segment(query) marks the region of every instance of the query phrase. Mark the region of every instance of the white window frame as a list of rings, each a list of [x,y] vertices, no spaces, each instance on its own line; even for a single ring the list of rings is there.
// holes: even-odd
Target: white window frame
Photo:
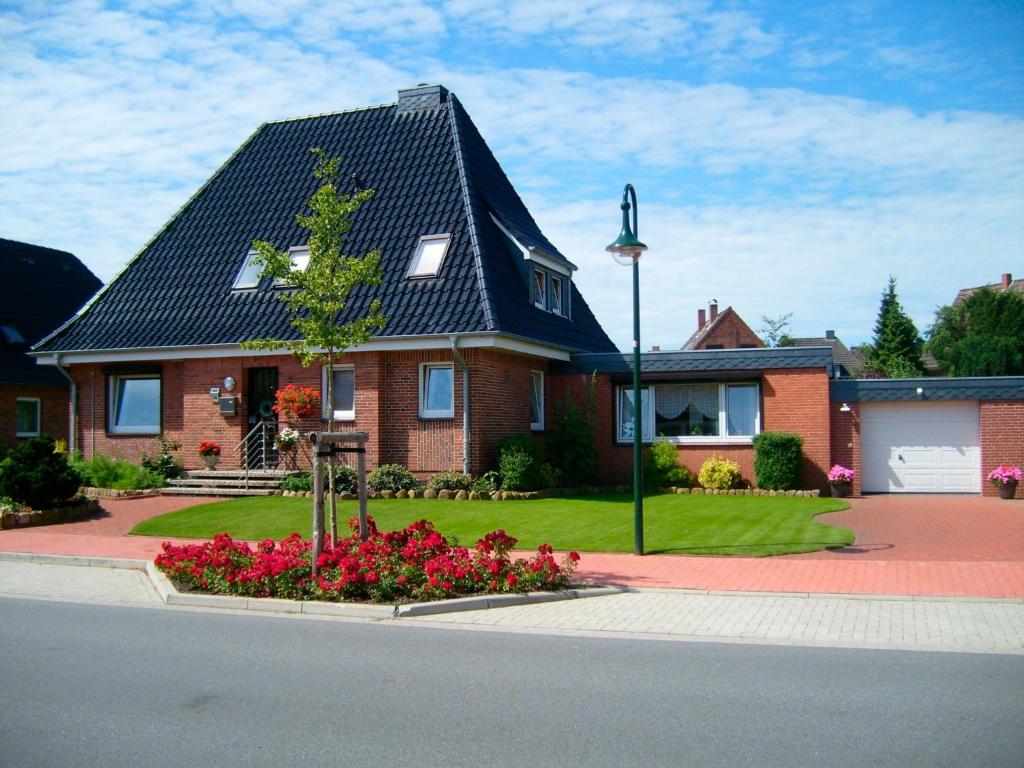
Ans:
[[[17,406],[16,404],[15,419],[16,437],[38,437],[41,433],[41,398],[35,397],[16,397],[16,403],[33,403],[35,406],[35,431],[17,431]]]
[[[120,435],[152,435],[161,433],[163,385],[162,375],[158,373],[147,373],[143,374],[112,374],[108,378],[107,417],[107,430],[109,434]],[[118,426],[114,423],[116,412],[116,404],[115,400],[119,381],[128,379],[137,380],[145,380],[154,379],[159,382],[159,393],[157,407],[157,423],[153,425],[130,426],[126,427]]]
[[[724,444],[747,445],[751,444],[754,436],[760,433],[762,420],[760,383],[748,381],[723,381],[721,382],[708,382],[719,387],[718,435],[690,436],[670,436],[660,437],[654,433],[656,426],[655,419],[658,383],[644,384],[641,389],[653,393],[647,396],[647,402],[641,404],[643,408],[642,419],[643,443],[650,444],[656,439],[678,444],[693,445],[707,445]],[[752,386],[755,390],[756,409],[753,435],[745,436],[728,436],[727,409],[728,388],[732,386]],[[620,444],[632,444],[632,438],[622,434],[621,403],[621,391],[625,389],[632,390],[632,385],[621,385],[616,387],[615,398],[615,430],[616,442]],[[674,384],[679,382],[663,382],[662,385]]]
[[[564,307],[563,292],[564,288],[564,284],[561,278],[553,275],[550,277],[551,285],[551,311],[556,315],[565,316]]]
[[[304,246],[293,246],[288,249],[289,256],[292,268],[303,272],[308,268],[311,257],[311,253],[308,245]],[[295,286],[288,283],[285,278],[275,278],[273,285],[276,288],[290,288]]]
[[[545,422],[545,405],[544,372],[539,370],[530,370],[530,389],[529,393],[532,418],[534,380],[539,378],[539,396],[538,421],[531,421],[530,428],[534,431],[543,431]]]
[[[233,283],[232,290],[253,290],[257,288],[260,281],[259,271],[252,283],[241,283],[242,278],[246,271],[250,266],[255,264],[255,258],[257,254],[255,250],[250,250],[247,253]]]
[[[538,292],[534,299],[534,306],[543,310],[548,311],[547,302],[547,274],[543,269],[534,268],[531,274],[532,288]],[[539,286],[537,279],[540,276]]]
[[[355,421],[355,380],[354,365],[348,364],[336,365],[333,368],[334,372],[343,371],[353,371],[353,408],[350,410],[334,410],[333,415],[334,420],[339,421]],[[322,413],[322,418],[327,421],[330,417],[330,409],[333,404],[329,404],[327,400],[327,380],[328,370],[325,365],[322,369],[321,391]]]
[[[444,264],[451,242],[451,233],[424,235],[418,240],[406,277],[412,279],[436,277],[440,272]],[[444,241],[444,247],[436,267],[433,271],[426,271],[420,268],[420,264],[426,244],[437,241]]]
[[[455,384],[454,363],[421,363],[419,367],[419,418],[424,419],[442,419],[454,417]],[[450,404],[447,409],[428,410],[425,405],[428,401],[426,387],[428,383],[428,371],[435,369],[448,369],[452,371],[451,382],[452,382]]]

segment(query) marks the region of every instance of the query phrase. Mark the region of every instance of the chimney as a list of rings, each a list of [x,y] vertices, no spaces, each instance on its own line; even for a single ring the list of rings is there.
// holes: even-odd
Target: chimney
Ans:
[[[653,345],[651,348],[651,352],[660,352],[660,346],[658,345]]]
[[[718,314],[718,307],[717,300],[713,300],[709,305],[709,322],[713,322],[716,318]]]
[[[1001,277],[1001,284],[1003,291],[1009,288],[1012,281],[1012,273],[1004,273]]]
[[[698,324],[697,328],[698,332],[702,330],[706,324],[706,311],[702,308],[697,311]]]
[[[448,92],[445,86],[420,84],[412,88],[399,89],[398,94],[397,112],[401,114],[436,108],[447,101]]]
[[[834,340],[835,338],[835,331],[833,330],[826,330],[825,333],[825,338],[828,340]]]

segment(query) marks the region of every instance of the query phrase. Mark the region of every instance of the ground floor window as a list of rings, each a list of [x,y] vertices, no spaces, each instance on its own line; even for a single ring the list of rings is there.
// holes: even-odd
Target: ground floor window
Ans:
[[[333,419],[338,420],[349,421],[355,419],[355,404],[354,368],[350,366],[334,366],[331,393],[333,403],[329,404],[327,394],[327,369],[323,368],[322,381],[322,388],[323,418],[328,419],[333,409]]]
[[[40,417],[41,403],[40,398],[24,397],[18,397],[16,404],[16,437],[34,437],[40,435]]]
[[[677,442],[747,441],[760,431],[759,392],[757,383],[667,383],[646,385],[641,388],[641,410],[642,440],[649,442],[656,437],[664,437]],[[618,387],[617,407],[618,437],[619,442],[632,442],[634,427],[633,390],[629,386]]]
[[[544,430],[544,375],[542,371],[531,371],[530,383],[531,427],[532,430]]]
[[[161,427],[161,379],[159,374],[128,374],[111,376],[109,380],[110,384],[108,419],[108,431],[113,434],[159,434]]]
[[[420,366],[419,399],[419,414],[421,418],[452,418],[454,414],[454,368],[452,364],[445,364],[425,363]]]

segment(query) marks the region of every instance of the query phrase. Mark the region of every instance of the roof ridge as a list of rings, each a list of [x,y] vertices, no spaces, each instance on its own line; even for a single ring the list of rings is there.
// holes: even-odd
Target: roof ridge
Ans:
[[[49,251],[66,255],[74,256],[77,258],[72,252],[57,248],[37,244],[24,241],[7,238],[0,238],[0,243],[8,243],[16,245],[26,246],[35,249]]]
[[[397,106],[397,102],[389,102],[389,103],[359,107],[322,113],[316,113],[308,115],[266,121],[260,126],[275,124],[279,124],[330,117],[359,112],[372,110],[389,108]]]
[[[451,92],[447,101],[449,117],[453,138],[454,148],[465,213],[468,223],[479,292],[486,324],[489,329],[495,329],[494,312],[485,279],[478,224],[473,209],[473,198],[464,155],[461,128],[456,112],[455,103],[459,101]],[[461,108],[461,102],[457,105]]]
[[[31,351],[37,350],[67,329],[84,316],[93,306],[127,271],[149,248],[152,244],[180,218],[191,205],[253,140],[267,126],[266,122],[261,124],[246,139],[184,203],[171,217],[121,268],[107,283],[103,284],[99,291],[74,315],[45,337],[34,344]]]

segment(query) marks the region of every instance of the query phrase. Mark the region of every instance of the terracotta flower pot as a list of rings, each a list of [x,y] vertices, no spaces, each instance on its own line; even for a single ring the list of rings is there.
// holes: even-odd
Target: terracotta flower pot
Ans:
[[[852,484],[844,482],[831,482],[831,495],[835,498],[845,498],[849,496]]]
[[[999,484],[999,494],[1001,499],[1009,500],[1015,498],[1018,483],[1015,481]]]

